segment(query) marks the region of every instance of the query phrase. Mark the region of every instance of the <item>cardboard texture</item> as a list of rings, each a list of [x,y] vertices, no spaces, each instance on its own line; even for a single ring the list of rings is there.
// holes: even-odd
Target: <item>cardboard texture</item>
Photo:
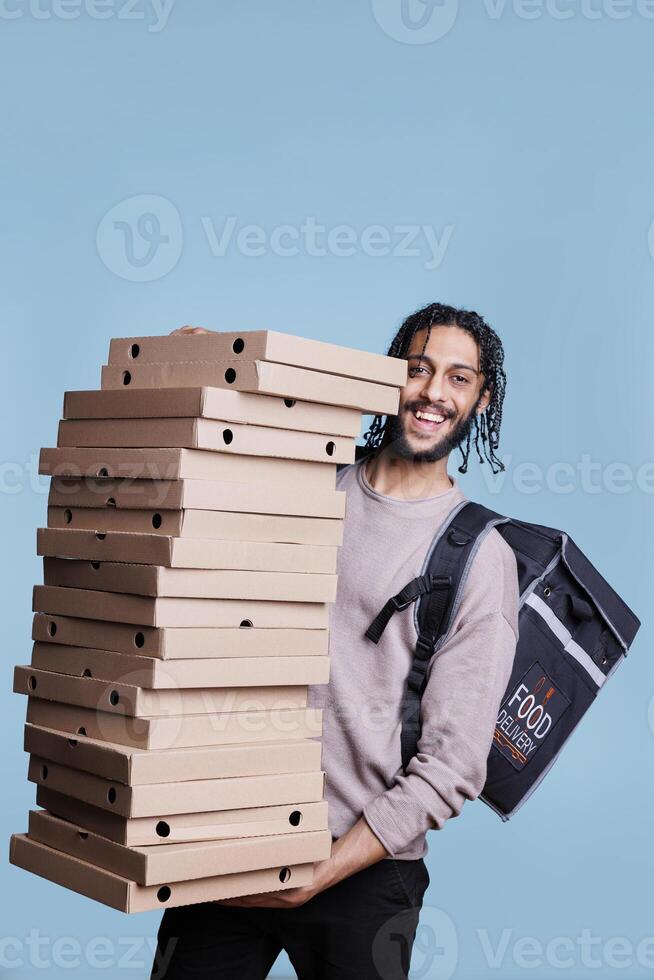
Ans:
[[[157,627],[231,628],[249,625],[258,628],[275,628],[322,629],[328,626],[328,606],[324,603],[315,603],[271,601],[173,598],[155,598],[137,595],[126,595],[96,590],[36,585],[33,592],[33,611],[118,623]]]
[[[119,391],[113,390],[70,391],[65,393],[63,415],[65,419],[176,418],[186,417],[215,419],[223,421],[357,438],[361,427],[361,413],[355,410],[263,395],[213,388],[148,389],[142,390],[125,388]]]
[[[324,785],[324,773],[316,772],[190,780],[179,783],[160,783],[143,786],[130,786],[106,780],[89,773],[67,768],[36,756],[30,756],[28,780],[125,817],[139,817],[274,805],[319,801],[322,797]]]
[[[300,480],[293,491],[261,480],[250,485],[197,480],[170,481],[162,480],[109,480],[56,477],[51,482],[48,505],[69,508],[83,507],[94,508],[154,508],[158,510],[179,510],[187,508],[231,513],[343,519],[345,512],[345,493],[341,491],[319,491],[302,485]]]
[[[64,420],[59,423],[57,447],[185,448],[240,455],[253,455],[266,458],[319,461],[327,463],[351,463],[355,457],[355,439],[332,435],[323,435],[203,419],[154,419]]]
[[[36,613],[33,619],[32,637],[35,641],[98,649],[165,660],[234,658],[239,657],[315,656],[322,657],[328,654],[329,635],[327,629],[250,629],[243,627],[233,629],[161,628],[144,627],[140,629],[126,624]]]
[[[309,885],[313,879],[313,865],[309,864],[245,872],[159,886],[143,886],[32,840],[25,835],[12,835],[10,849],[10,863],[120,911],[131,913],[218,900],[225,898]]]
[[[49,507],[47,514],[48,527],[56,529],[82,529],[98,531],[117,531],[156,534],[193,539],[213,539],[239,541],[249,541],[339,547],[343,539],[343,522],[337,519],[294,517],[186,509],[181,511],[159,510],[132,510],[104,506],[95,508]]]
[[[28,723],[68,733],[73,736],[84,735],[105,742],[111,742],[143,749],[161,749],[276,741],[281,739],[314,738],[322,735],[322,713],[320,709],[309,708],[291,709],[267,709],[263,711],[239,711],[214,715],[193,715],[137,719],[51,701],[40,700],[29,697],[26,718]]]
[[[214,452],[196,449],[170,448],[96,448],[62,447],[40,449],[39,474],[55,477],[72,477],[80,484],[94,487],[96,479],[160,481],[201,480],[217,483],[258,484],[278,486],[288,491],[306,487],[327,492],[335,489],[336,463],[297,460]],[[94,507],[98,505],[99,490],[95,495]],[[142,501],[141,506],[151,505]]]
[[[96,678],[151,689],[167,689],[249,687],[326,684],[329,678],[329,657],[284,657],[189,659],[177,662],[123,654],[97,649],[59,645],[52,643],[35,643],[30,666],[37,669],[85,678]]]
[[[246,743],[239,745],[205,746],[159,750],[142,750],[80,736],[73,737],[55,730],[27,724],[24,729],[24,750],[28,753],[73,769],[79,769],[112,781],[133,785],[240,776],[319,771],[321,767],[321,742],[309,739],[291,739],[265,743]]]
[[[102,367],[101,389],[144,388],[197,387],[206,386],[272,395],[356,409],[365,414],[396,415],[399,403],[399,388],[284,365],[255,360],[237,362],[197,361],[131,364],[128,369],[115,365],[106,365]]]
[[[164,847],[150,846],[128,847],[107,840],[74,823],[70,823],[42,811],[30,811],[28,832],[31,839],[124,877],[143,885],[160,885],[170,881],[185,881],[214,876],[250,871],[287,864],[307,863],[327,859],[331,853],[331,834],[324,830],[227,841],[213,841],[182,843],[170,843]]]
[[[321,603],[333,603],[336,595],[336,575],[261,571],[166,568],[159,566],[110,562],[94,562],[70,559],[44,558],[44,585],[49,586],[67,587],[145,596],[208,599],[258,600]]]
[[[36,796],[37,804],[62,819],[80,823],[84,828],[116,842],[129,846],[138,845],[165,845],[174,842],[268,836],[274,834],[287,834],[328,828],[328,805],[326,801],[184,814],[163,815],[163,817],[125,818],[39,785]]]
[[[276,331],[225,332],[221,331],[188,336],[176,335],[117,338],[110,340],[109,363],[124,366],[145,362],[256,359],[311,369],[396,386],[404,386],[407,376],[407,361]]]
[[[244,687],[153,690],[114,681],[56,673],[27,666],[17,666],[14,671],[14,692],[37,698],[85,707],[112,714],[123,714],[138,718],[145,718],[241,711],[306,707],[307,702],[307,688],[301,685],[272,687],[258,686]]]
[[[210,539],[185,539],[152,534],[141,534],[118,531],[101,531],[66,529],[59,530],[39,528],[37,534],[37,555],[104,561],[151,564],[177,568],[282,571],[303,573],[332,574],[336,573],[337,551],[336,547],[258,542],[227,541]]]

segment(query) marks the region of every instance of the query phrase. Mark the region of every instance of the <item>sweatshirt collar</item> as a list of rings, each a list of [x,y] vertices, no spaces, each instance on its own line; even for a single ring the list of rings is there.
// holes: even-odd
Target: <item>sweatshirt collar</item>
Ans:
[[[457,499],[465,498],[457,480],[448,474],[452,486],[430,497],[411,499],[397,498],[380,493],[371,486],[365,474],[365,458],[355,464],[357,482],[363,493],[380,505],[386,508],[398,511],[402,511],[404,516],[422,516],[441,511],[445,508],[454,504]]]

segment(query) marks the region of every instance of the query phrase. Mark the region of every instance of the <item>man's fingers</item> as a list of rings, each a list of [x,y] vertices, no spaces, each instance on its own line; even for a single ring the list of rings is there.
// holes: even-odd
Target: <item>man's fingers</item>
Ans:
[[[305,896],[301,894],[300,888],[278,892],[258,893],[253,895],[217,900],[216,904],[229,905],[243,907],[253,907],[284,908],[295,907],[302,904],[307,900]]]
[[[205,334],[211,332],[205,328],[201,327],[189,326],[188,325],[171,331],[171,335]]]

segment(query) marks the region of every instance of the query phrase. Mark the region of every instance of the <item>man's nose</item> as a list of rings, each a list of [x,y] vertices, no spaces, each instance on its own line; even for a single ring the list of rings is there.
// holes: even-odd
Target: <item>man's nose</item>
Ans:
[[[421,391],[422,398],[431,404],[442,403],[446,400],[445,387],[445,380],[443,375],[436,373],[432,373],[429,377],[425,378],[425,383]]]

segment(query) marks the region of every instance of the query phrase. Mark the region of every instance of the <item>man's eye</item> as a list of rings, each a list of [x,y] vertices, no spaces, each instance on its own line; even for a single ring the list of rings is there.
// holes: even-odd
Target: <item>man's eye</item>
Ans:
[[[416,376],[420,372],[427,373],[427,368],[420,366],[416,366],[409,369],[409,376],[412,377]]]
[[[453,376],[453,380],[458,383],[468,384],[470,382],[469,381],[466,377],[462,376]]]

